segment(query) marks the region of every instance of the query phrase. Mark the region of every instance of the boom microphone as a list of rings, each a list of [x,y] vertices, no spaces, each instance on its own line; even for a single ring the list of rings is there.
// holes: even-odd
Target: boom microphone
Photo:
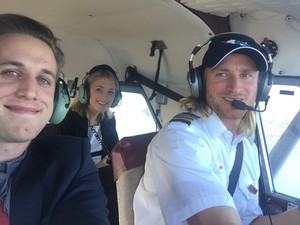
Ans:
[[[259,110],[247,105],[242,101],[237,100],[233,100],[232,102],[232,106],[237,109],[242,110],[247,110],[259,112],[264,112],[266,110],[266,106],[263,110]]]

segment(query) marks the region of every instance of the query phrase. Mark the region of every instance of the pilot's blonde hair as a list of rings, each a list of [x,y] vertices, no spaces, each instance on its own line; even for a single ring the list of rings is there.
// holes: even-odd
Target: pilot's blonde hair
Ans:
[[[191,97],[185,97],[187,98],[182,98],[180,101],[180,108],[186,111],[192,112],[199,113],[201,117],[206,118],[207,118],[211,115],[212,115],[213,111],[209,106],[206,101],[207,100],[201,100]],[[242,119],[238,132],[239,134],[244,133],[246,133],[248,137],[249,136],[253,135],[255,131],[256,127],[256,117],[255,112],[251,111],[248,111]]]

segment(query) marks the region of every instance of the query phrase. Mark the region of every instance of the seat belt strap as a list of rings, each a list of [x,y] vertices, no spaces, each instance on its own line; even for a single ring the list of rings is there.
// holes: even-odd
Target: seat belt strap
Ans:
[[[239,177],[243,160],[243,154],[244,152],[243,143],[242,141],[237,144],[236,154],[234,163],[233,167],[229,176],[229,181],[228,190],[232,197],[234,194]]]

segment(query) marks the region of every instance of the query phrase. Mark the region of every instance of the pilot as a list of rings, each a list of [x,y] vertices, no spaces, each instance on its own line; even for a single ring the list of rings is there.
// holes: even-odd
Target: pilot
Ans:
[[[275,216],[264,216],[259,204],[259,184],[260,170],[257,146],[254,142],[254,133],[256,126],[256,114],[258,102],[267,102],[272,82],[272,75],[268,69],[268,63],[263,48],[250,37],[242,34],[229,32],[214,36],[209,41],[209,46],[203,58],[201,66],[194,68],[190,66],[188,77],[192,95],[181,100],[181,106],[185,112],[177,115],[157,133],[149,145],[145,165],[145,171],[140,181],[134,196],[134,213],[136,225],[152,224],[159,225],[208,225],[272,225],[295,225],[300,223],[300,213],[298,208]]]

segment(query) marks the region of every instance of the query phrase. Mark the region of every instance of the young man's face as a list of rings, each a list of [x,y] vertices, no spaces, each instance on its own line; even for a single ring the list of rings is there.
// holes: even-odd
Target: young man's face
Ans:
[[[206,83],[206,99],[208,104],[213,110],[220,118],[223,122],[233,120],[240,120],[245,115],[246,111],[244,111],[233,108],[231,104],[233,100],[238,100],[243,101],[246,105],[253,106],[255,101],[256,97],[258,82],[258,72],[255,64],[252,59],[247,56],[240,54],[231,54],[224,59],[218,66],[214,68],[210,68],[206,69],[205,77]]]
[[[0,35],[0,130],[0,142],[5,143],[20,143],[27,142],[34,138],[41,130],[49,120],[53,111],[53,107],[57,66],[53,52],[47,44],[40,40],[28,35],[18,34],[8,34],[4,35]]]

